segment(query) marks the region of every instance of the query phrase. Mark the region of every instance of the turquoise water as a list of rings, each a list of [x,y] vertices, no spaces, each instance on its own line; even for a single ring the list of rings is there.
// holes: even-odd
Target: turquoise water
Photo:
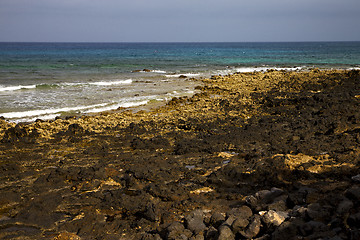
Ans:
[[[258,71],[273,68],[295,70],[313,67],[326,68],[360,68],[360,42],[311,42],[301,43],[296,43],[0,43],[0,115],[11,121],[27,121],[39,118],[47,119],[66,114],[82,114],[145,104],[151,101],[160,101],[167,100],[175,96],[191,95],[196,84],[188,78],[195,77],[206,77],[216,74],[226,74],[235,72]],[[178,78],[184,74],[188,79]],[[137,71],[145,69],[150,71]]]

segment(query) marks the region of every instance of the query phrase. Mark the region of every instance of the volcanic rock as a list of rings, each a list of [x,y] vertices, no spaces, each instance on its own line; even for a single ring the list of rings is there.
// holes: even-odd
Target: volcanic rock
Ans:
[[[243,237],[248,238],[253,238],[257,236],[260,231],[261,223],[260,216],[256,214],[250,220],[250,224],[242,231],[240,231],[240,233]]]
[[[187,228],[187,229],[191,230],[194,234],[197,234],[204,231],[206,228],[206,226],[203,221],[204,215],[203,211],[199,210],[194,210],[196,211],[193,211],[188,215],[185,217],[185,221]]]
[[[235,236],[229,226],[225,225],[223,225],[219,227],[219,233],[218,240],[234,240],[235,238]]]

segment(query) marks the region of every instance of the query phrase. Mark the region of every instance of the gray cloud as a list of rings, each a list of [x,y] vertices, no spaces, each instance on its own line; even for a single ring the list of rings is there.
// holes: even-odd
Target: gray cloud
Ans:
[[[266,0],[225,0],[221,1],[209,0],[135,0],[131,1],[113,0],[94,1],[84,0],[0,0],[0,41],[285,41],[360,40],[360,31],[355,30],[360,22],[360,1],[356,0],[305,0],[299,1],[277,0],[270,1]]]

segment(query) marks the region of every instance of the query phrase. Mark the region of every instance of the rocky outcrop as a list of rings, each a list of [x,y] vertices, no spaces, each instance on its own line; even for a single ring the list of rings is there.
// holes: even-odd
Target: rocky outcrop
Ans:
[[[234,239],[359,239],[360,193],[359,177],[360,129],[359,99],[360,93],[360,71],[318,71],[298,72],[272,71],[267,73],[247,73],[213,77],[205,80],[200,93],[190,98],[175,98],[168,104],[150,112],[140,111],[135,113],[126,111],[30,123],[12,124],[0,119],[0,238],[9,239]]]

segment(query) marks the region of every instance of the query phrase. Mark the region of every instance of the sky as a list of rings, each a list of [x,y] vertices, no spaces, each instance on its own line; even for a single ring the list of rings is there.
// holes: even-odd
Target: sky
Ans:
[[[223,0],[100,0],[0,0],[0,41],[21,42],[257,42],[280,41],[360,41],[360,0]]]

